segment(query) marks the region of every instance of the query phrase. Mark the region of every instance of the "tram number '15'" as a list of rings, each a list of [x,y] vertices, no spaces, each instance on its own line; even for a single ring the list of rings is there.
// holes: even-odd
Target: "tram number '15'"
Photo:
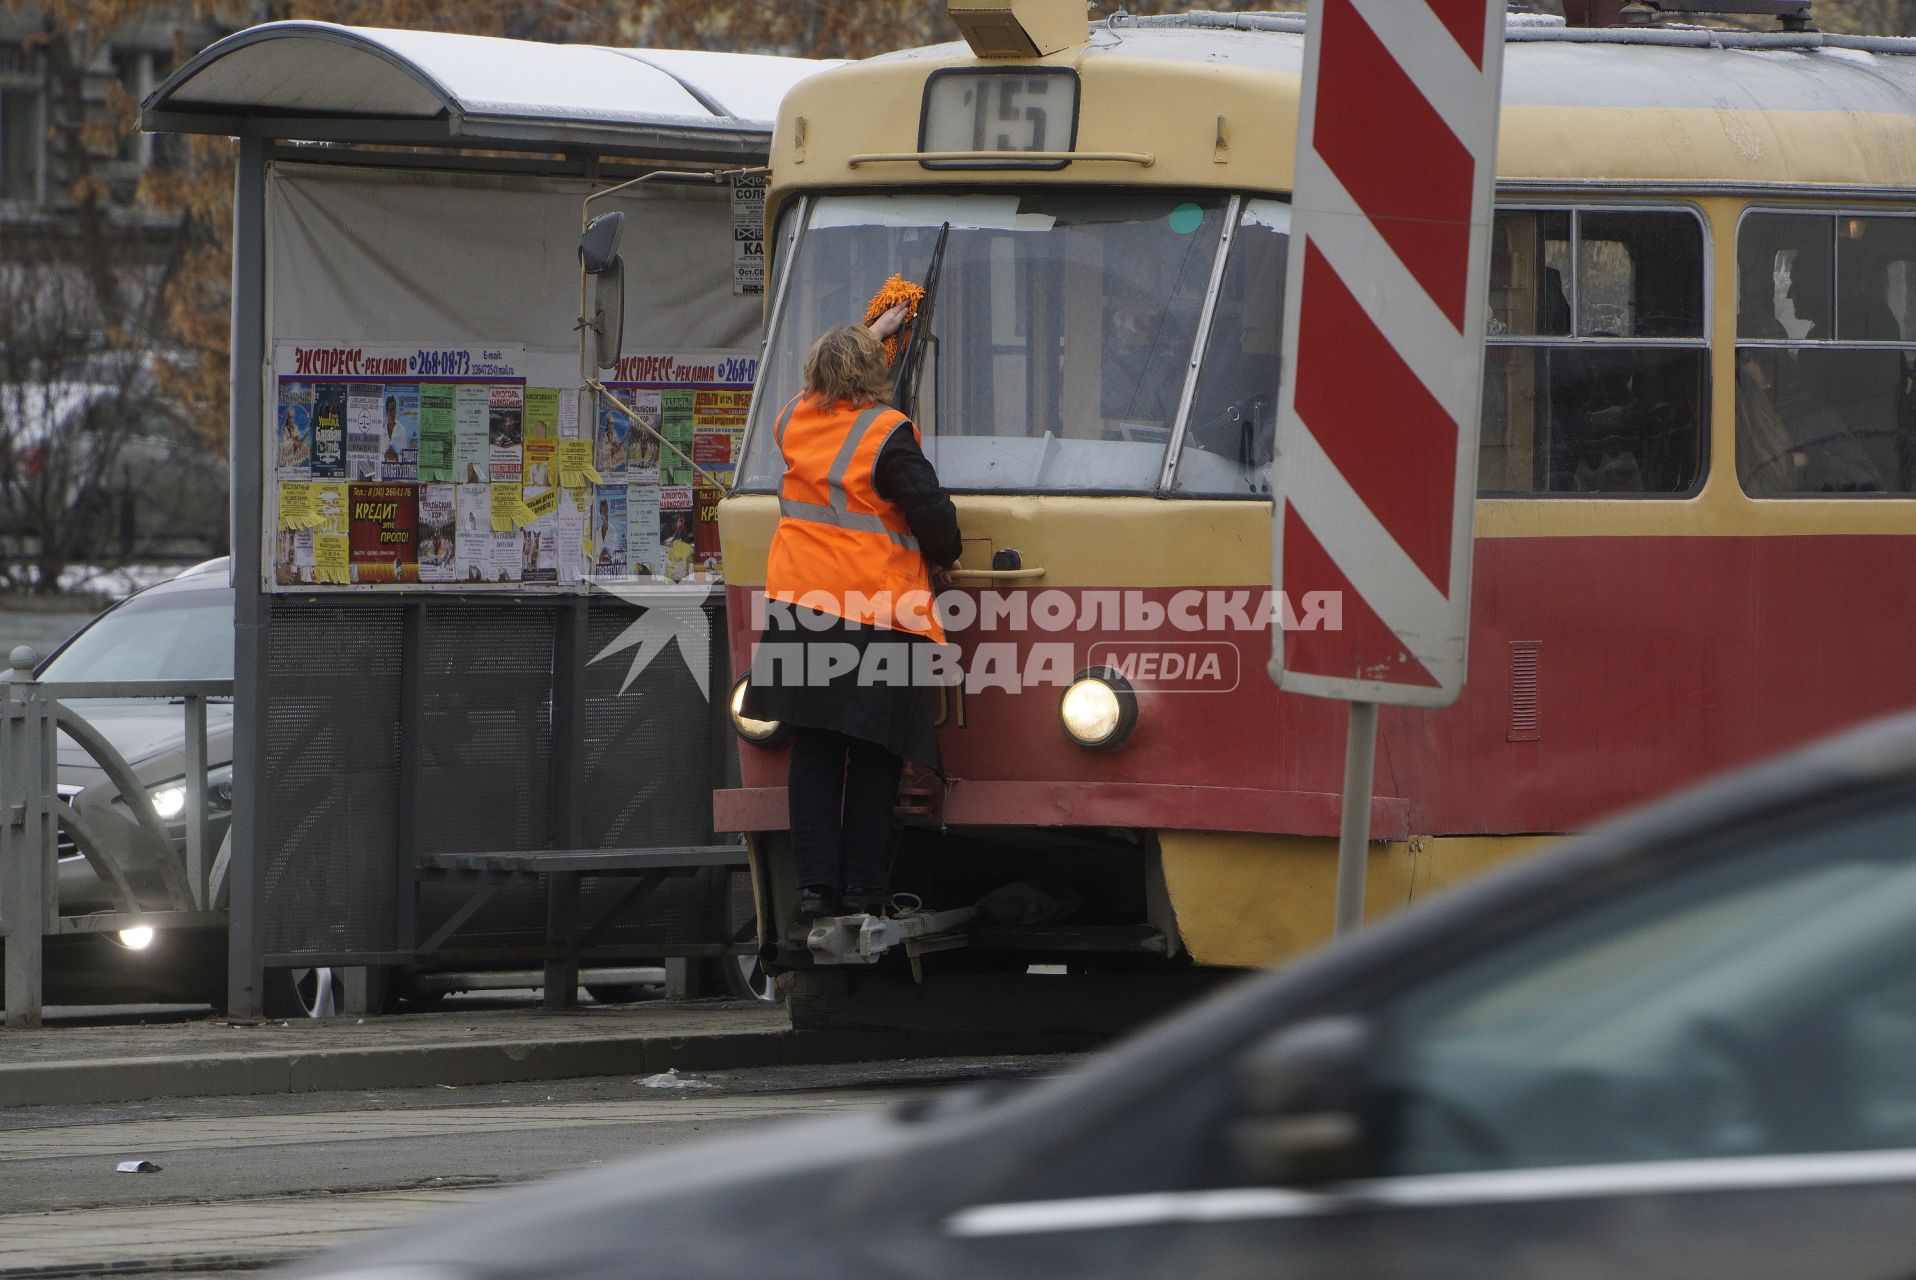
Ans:
[[[973,150],[1044,151],[1050,112],[1049,91],[1059,82],[1053,77],[1023,77],[1007,75],[993,75],[982,78],[973,90]],[[1028,105],[1019,105],[1029,95]]]
[[[948,685],[940,684],[936,688],[934,729],[950,727],[961,729],[967,727],[967,714],[963,684]]]

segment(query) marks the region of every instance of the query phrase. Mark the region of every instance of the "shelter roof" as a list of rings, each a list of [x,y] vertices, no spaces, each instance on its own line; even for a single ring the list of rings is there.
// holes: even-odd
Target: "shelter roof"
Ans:
[[[150,130],[309,140],[499,149],[579,149],[660,157],[720,159],[764,154],[780,98],[798,80],[838,63],[762,55],[572,45],[288,20],[256,26],[217,41],[184,64],[144,101],[143,124]]]

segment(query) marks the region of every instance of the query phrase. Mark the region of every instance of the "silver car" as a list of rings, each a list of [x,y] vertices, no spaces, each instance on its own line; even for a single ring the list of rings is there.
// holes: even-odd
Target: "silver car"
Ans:
[[[35,677],[48,682],[231,680],[233,672],[232,598],[224,559],[210,561],[131,597],[98,615],[38,667]],[[221,929],[154,930],[138,926],[115,933],[65,935],[46,941],[46,998],[53,1003],[143,1001],[219,1003],[223,999],[225,940]],[[127,761],[178,845],[185,840],[185,736],[180,705],[148,699],[89,699],[69,704]],[[143,906],[168,905],[160,861],[105,771],[81,745],[62,733],[58,759],[58,788],[112,863],[121,867]],[[232,807],[230,702],[208,706],[208,849],[224,846]],[[116,910],[112,892],[62,828],[59,866],[59,902],[64,916]],[[213,868],[214,900],[223,892],[224,860]]]
[[[130,597],[91,620],[37,669],[37,679],[51,682],[231,680],[234,667],[234,606],[227,559],[209,561]],[[106,934],[65,935],[45,943],[46,998],[50,1003],[177,1002],[224,1004],[225,942],[223,929],[156,931],[142,927]],[[181,706],[152,700],[92,699],[67,703],[122,755],[150,796],[177,849],[186,840],[185,732]],[[59,790],[149,909],[166,903],[161,863],[110,779],[83,746],[62,735],[58,767]],[[514,965],[536,964],[544,934],[516,916],[486,937],[506,972],[473,973],[468,961],[455,973],[430,963],[390,970],[390,995],[427,1001],[472,986],[497,987],[519,983]],[[233,801],[231,705],[208,706],[208,852],[216,851],[208,880],[211,903],[225,905],[227,840]],[[271,1017],[334,1013],[331,972],[324,969],[269,969],[262,998]],[[61,914],[116,910],[111,890],[64,833],[60,861]],[[774,990],[753,955],[710,963],[707,986],[738,998],[770,1000]],[[740,933],[751,916],[749,885],[741,873],[714,885],[726,932]],[[629,968],[585,972],[585,989],[601,1002],[633,999],[645,989]],[[421,901],[423,936],[431,934],[458,904],[443,894]],[[598,962],[650,967],[658,957],[621,955]],[[528,970],[520,985],[536,985],[538,977]],[[542,907],[525,918],[543,921]]]

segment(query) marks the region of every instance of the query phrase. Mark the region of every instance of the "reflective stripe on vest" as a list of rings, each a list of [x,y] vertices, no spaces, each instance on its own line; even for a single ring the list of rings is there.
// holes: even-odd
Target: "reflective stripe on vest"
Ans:
[[[781,519],[767,556],[766,591],[768,598],[802,604],[814,596],[833,603],[806,604],[856,623],[888,627],[944,640],[930,587],[929,568],[901,510],[877,491],[877,461],[893,430],[910,423],[904,415],[883,405],[824,404],[806,395],[781,412],[775,431],[787,466],[779,494]]]

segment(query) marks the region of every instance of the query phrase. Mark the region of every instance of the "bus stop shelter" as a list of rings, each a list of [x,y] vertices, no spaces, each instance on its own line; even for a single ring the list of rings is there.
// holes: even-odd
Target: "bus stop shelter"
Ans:
[[[194,56],[144,102],[146,129],[237,138],[231,349],[232,578],[236,600],[234,808],[224,884],[230,905],[229,1008],[257,1013],[265,968],[496,962],[548,909],[538,892],[483,895],[428,873],[456,856],[711,845],[711,793],[732,767],[717,550],[708,555],[672,461],[594,434],[610,430],[579,383],[577,247],[582,197],[647,172],[676,172],[605,202],[625,212],[625,359],[606,383],[696,442],[704,465],[722,468],[726,431],[742,421],[760,344],[762,183],[726,172],[763,163],[778,102],[792,83],[828,64],[750,55],[574,46],[286,21],[241,31]],[[681,957],[720,953],[707,886],[681,875],[599,932],[602,944]],[[473,398],[490,435],[463,474],[445,474],[441,415]],[[384,456],[357,453],[366,385],[385,408]],[[584,919],[617,914],[621,884],[581,883]],[[556,452],[535,454],[536,437],[556,417]],[[416,460],[398,447],[412,411]]]

